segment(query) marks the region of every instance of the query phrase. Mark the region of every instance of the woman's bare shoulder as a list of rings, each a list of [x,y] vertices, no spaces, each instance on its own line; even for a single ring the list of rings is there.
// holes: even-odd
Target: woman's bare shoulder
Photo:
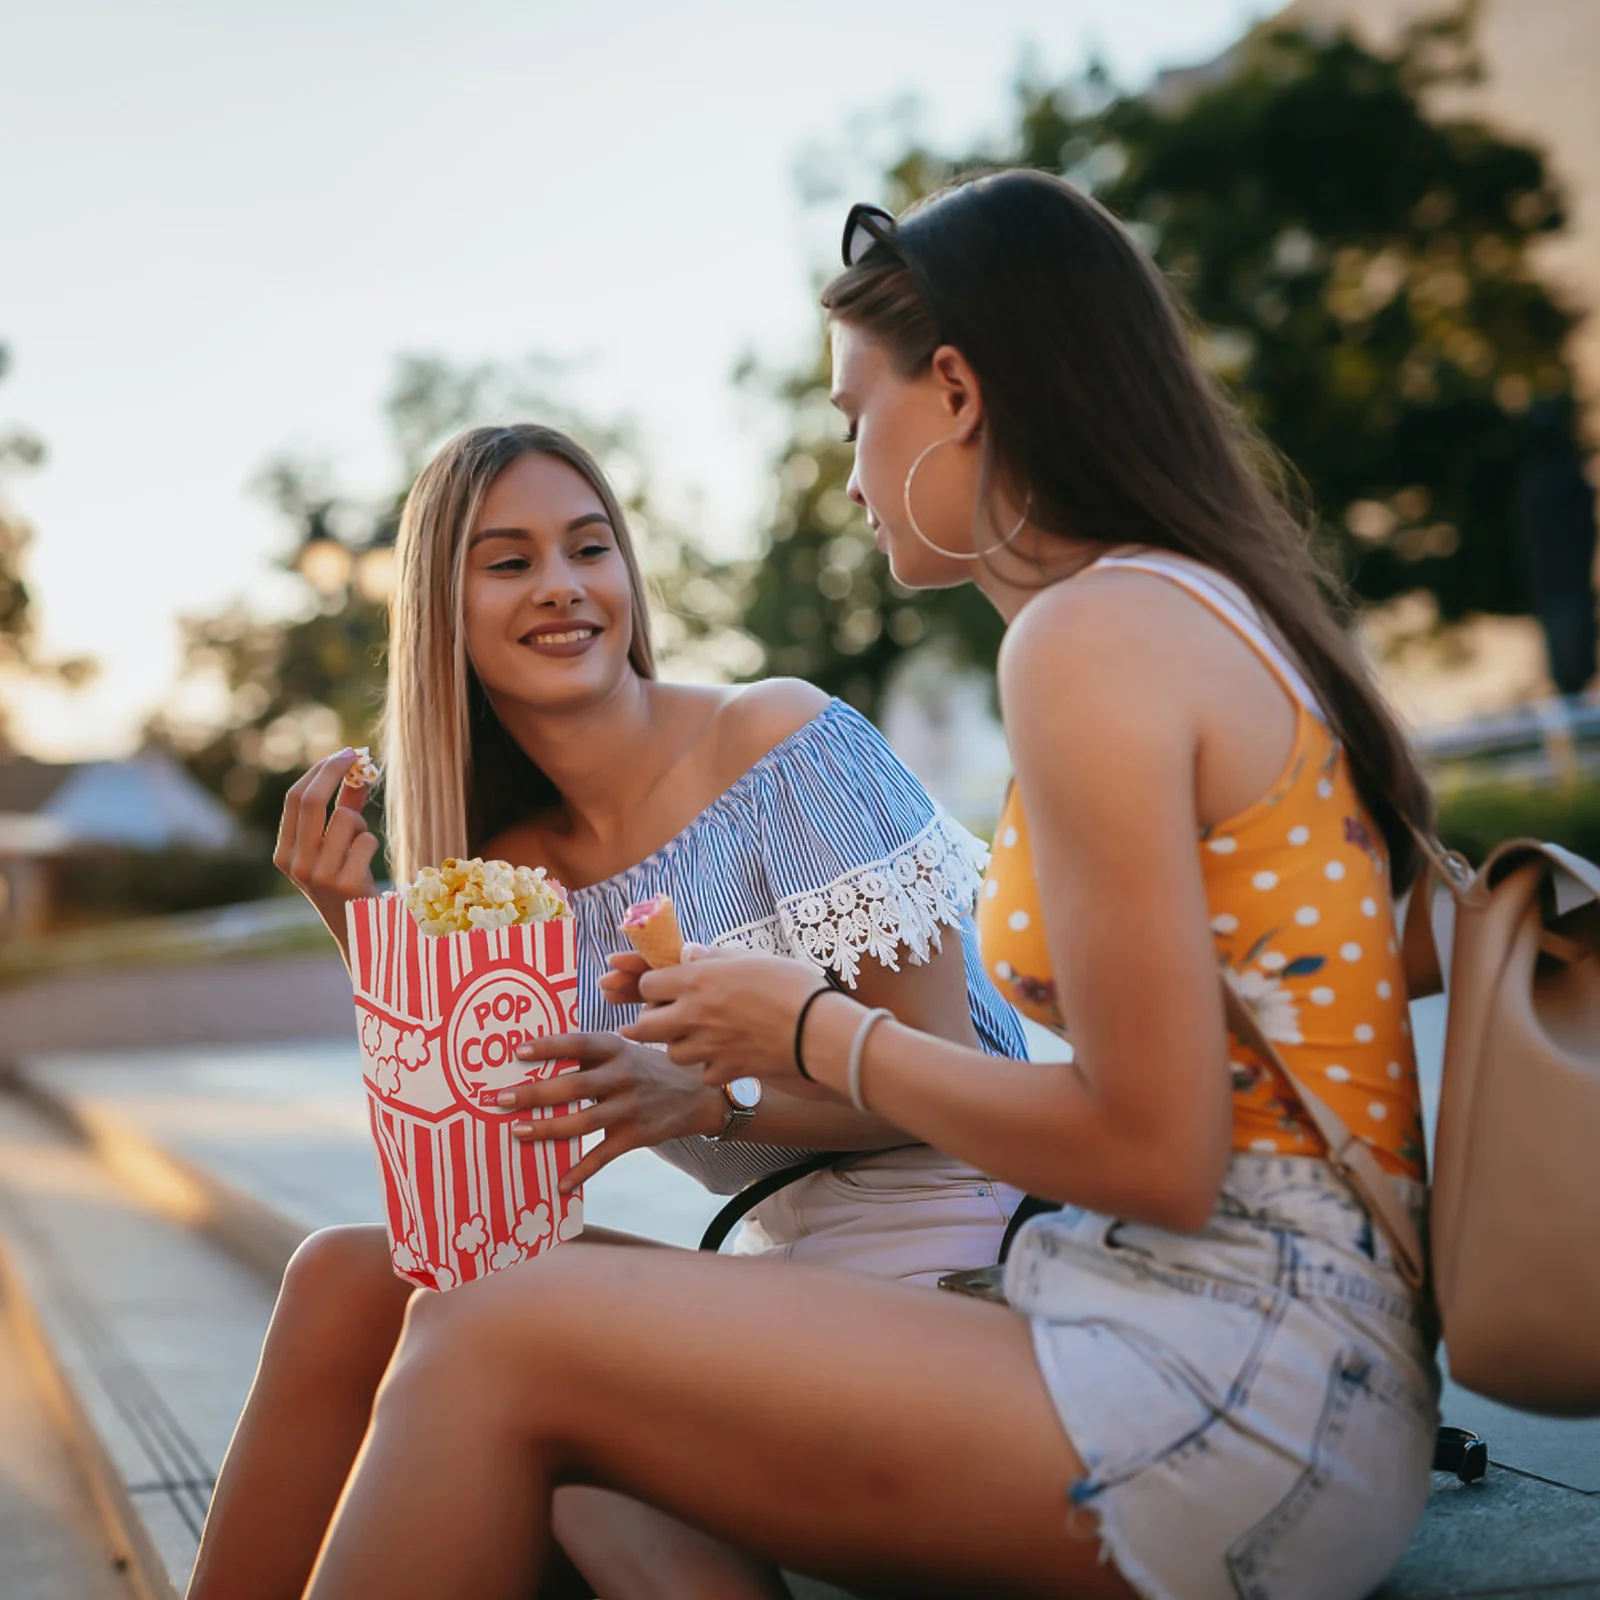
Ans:
[[[1003,699],[1032,693],[1049,701],[1091,697],[1100,704],[1123,698],[1133,703],[1153,692],[1170,693],[1186,681],[1185,664],[1209,634],[1206,611],[1167,581],[1139,572],[1107,571],[1055,583],[1030,599],[1008,628],[998,664]]]
[[[719,765],[732,769],[736,775],[748,769],[786,739],[820,716],[830,704],[829,696],[815,686],[797,678],[773,678],[728,691],[717,720],[716,739]]]

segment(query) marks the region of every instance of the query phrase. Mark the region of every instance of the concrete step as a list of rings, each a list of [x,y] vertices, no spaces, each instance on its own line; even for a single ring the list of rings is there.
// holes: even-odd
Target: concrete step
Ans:
[[[140,1205],[73,1131],[14,1093],[0,1095],[0,1265],[6,1296],[119,1557],[140,1600],[171,1600],[185,1588],[216,1472],[248,1388],[273,1297],[262,1277],[200,1235]]]
[[[349,978],[330,944],[329,953],[159,966],[117,966],[43,973],[9,982],[0,988],[0,1037],[11,1055],[68,1048],[118,1050],[143,1044],[162,1046],[178,1042],[232,1042],[325,1036],[352,1026]]]
[[[25,1307],[14,1309],[4,1302],[4,1284],[0,1282],[0,1593],[12,1600],[134,1600],[136,1592],[126,1570],[125,1556],[110,1543],[77,1461],[66,1446],[57,1415],[39,1381],[44,1360],[29,1358],[34,1333]]]

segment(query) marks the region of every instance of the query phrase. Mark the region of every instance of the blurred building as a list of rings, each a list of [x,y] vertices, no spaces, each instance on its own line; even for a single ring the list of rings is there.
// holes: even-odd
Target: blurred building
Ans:
[[[161,752],[147,752],[129,760],[60,765],[24,759],[0,761],[0,937],[41,932],[52,921],[59,868],[71,859],[101,852],[155,852],[179,849],[216,853],[234,850],[241,844],[239,825],[231,813],[193,780],[174,760]]]
[[[1506,134],[1541,147],[1566,199],[1567,225],[1561,234],[1539,243],[1537,259],[1543,277],[1579,310],[1600,310],[1600,5],[1594,0],[1478,0],[1475,39],[1484,74],[1479,85],[1438,90],[1435,108],[1440,115],[1477,117]],[[1315,30],[1347,28],[1370,47],[1391,47],[1404,27],[1450,9],[1445,0],[1294,0],[1265,25],[1291,25]],[[1575,332],[1572,351],[1595,442],[1600,442],[1600,317],[1590,315]]]

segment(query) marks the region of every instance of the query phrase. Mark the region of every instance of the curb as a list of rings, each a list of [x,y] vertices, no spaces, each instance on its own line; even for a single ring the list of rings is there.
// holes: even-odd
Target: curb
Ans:
[[[127,1577],[138,1600],[179,1600],[165,1563],[148,1534],[143,1516],[133,1501],[123,1477],[94,1424],[77,1387],[62,1364],[41,1321],[34,1291],[8,1243],[0,1236],[0,1293],[17,1334],[24,1359],[84,1478],[96,1512],[109,1541],[113,1566]],[[1,1196],[0,1210],[12,1210]]]
[[[82,1141],[129,1192],[157,1214],[204,1235],[276,1289],[290,1259],[310,1230],[110,1114],[83,1107],[14,1069],[0,1076],[22,1098]]]

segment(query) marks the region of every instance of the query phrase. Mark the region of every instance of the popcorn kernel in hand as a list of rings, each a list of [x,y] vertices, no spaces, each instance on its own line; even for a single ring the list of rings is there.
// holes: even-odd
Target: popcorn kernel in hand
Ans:
[[[381,771],[372,759],[369,747],[358,747],[354,753],[354,760],[342,779],[343,787],[373,789],[381,778]]]

